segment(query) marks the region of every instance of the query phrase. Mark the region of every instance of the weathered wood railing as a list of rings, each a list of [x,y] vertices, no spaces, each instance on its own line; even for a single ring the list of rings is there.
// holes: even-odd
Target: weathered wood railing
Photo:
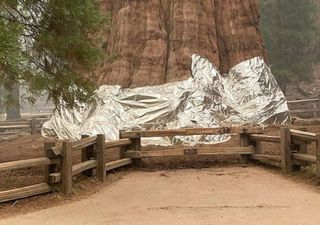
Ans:
[[[291,129],[291,150],[292,160],[287,162],[289,164],[288,167],[288,171],[285,172],[291,173],[292,172],[292,168],[299,167],[304,164],[309,163],[315,164],[316,168],[316,175],[320,177],[320,134]],[[313,143],[315,143],[315,148],[314,155],[311,155],[308,151],[308,146]]]
[[[319,98],[309,99],[298,100],[288,101],[288,105],[290,110],[291,115],[302,116],[308,116],[308,115],[314,118],[320,118],[320,96]],[[304,105],[304,108],[305,109],[301,108],[301,105]],[[307,105],[309,105],[309,107],[305,107]]]
[[[19,198],[23,198],[41,194],[47,193],[53,190],[51,186],[48,183],[45,182],[38,184],[10,190],[0,192],[0,202],[2,202],[19,199]],[[55,165],[59,163],[57,160],[50,159],[46,157],[42,157],[44,158],[31,159],[27,160],[23,160],[12,162],[4,163],[0,164],[0,171],[13,170],[32,167],[43,166],[50,166]]]
[[[267,161],[276,162],[280,162],[281,160],[281,156],[279,155],[272,155],[262,154],[257,152],[259,144],[262,142],[275,143],[281,143],[282,137],[280,136],[273,136],[261,134],[252,134],[248,136],[249,142],[249,143],[255,147],[255,153],[250,156],[250,160],[251,159],[264,162]]]
[[[202,128],[175,129],[171,130],[135,131],[120,131],[120,140],[106,142],[104,134],[91,137],[83,137],[83,139],[74,142],[68,141],[64,141],[61,147],[57,147],[54,142],[50,142],[44,144],[44,157],[40,158],[10,162],[0,164],[0,171],[10,170],[14,171],[19,169],[32,167],[45,166],[45,182],[25,187],[0,192],[0,202],[8,201],[40,194],[60,189],[67,195],[72,194],[73,182],[73,177],[79,174],[90,176],[96,175],[100,181],[104,182],[106,178],[106,172],[120,167],[132,164],[140,167],[144,158],[181,156],[185,156],[193,157],[201,155],[239,155],[242,163],[246,163],[251,160],[256,160],[266,162],[276,162],[280,164],[284,173],[291,173],[293,170],[310,163],[316,164],[316,173],[320,177],[320,134],[313,133],[281,127],[279,136],[272,136],[263,134],[263,129],[259,126],[251,127]],[[216,135],[219,134],[235,134],[240,136],[240,142],[238,146],[228,147],[217,147],[216,145],[184,146],[175,146],[168,148],[163,148],[143,147],[141,144],[141,138],[148,137],[166,137],[194,135]],[[259,142],[268,142],[278,144],[278,154],[272,155],[268,155],[257,152]],[[108,149],[119,148],[119,160],[107,162]],[[316,143],[316,150],[314,155],[308,155],[307,146],[314,142]],[[74,164],[73,152],[81,151],[81,162]]]
[[[253,154],[253,147],[247,144],[243,144],[239,146],[229,147],[217,147],[216,145],[194,146],[180,146],[168,149],[164,148],[150,151],[150,147],[141,147],[141,138],[146,137],[168,137],[179,136],[202,135],[235,134],[247,135],[250,134],[258,134],[262,133],[262,127],[258,126],[254,127],[236,127],[214,128],[192,128],[180,129],[144,131],[134,131],[130,132],[122,131],[120,133],[120,137],[124,138],[128,138],[132,140],[131,150],[125,149],[125,156],[133,159],[134,165],[141,166],[141,159],[146,158],[161,157],[184,156],[211,155],[240,155],[241,161],[246,162],[249,157],[247,156]]]
[[[45,178],[45,182],[38,184],[11,190],[5,191],[0,191],[0,202],[3,202],[32,196],[49,192],[60,189],[66,194],[68,195],[72,193],[73,177],[82,173],[88,176],[92,176],[96,174],[99,179],[103,182],[106,178],[106,172],[123,166],[132,164],[132,160],[129,158],[124,158],[122,153],[119,153],[122,157],[118,160],[111,162],[106,162],[105,155],[107,149],[119,147],[122,147],[133,144],[130,139],[122,139],[115,141],[105,142],[105,135],[98,135],[93,137],[86,137],[76,142],[64,141],[61,147],[56,147],[54,142],[49,142],[44,144],[44,157],[40,158],[25,160],[14,161],[0,164],[0,172],[8,170],[12,171],[25,168],[44,166],[46,167],[44,176]],[[74,160],[73,153],[77,151],[81,151],[81,162],[77,164],[74,164]]]
[[[128,139],[122,139],[115,141],[105,142],[105,135],[98,135],[93,137],[86,137],[78,141],[74,142],[65,141],[63,144],[62,151],[56,150],[51,148],[50,151],[55,150],[55,155],[62,155],[62,169],[61,173],[57,172],[49,175],[49,179],[50,183],[58,183],[61,181],[62,188],[65,194],[70,194],[72,191],[72,178],[76,175],[82,173],[89,176],[93,176],[95,172],[100,181],[104,182],[106,178],[106,172],[132,163],[131,159],[122,157],[118,160],[111,162],[106,162],[105,153],[107,149],[125,146],[131,144],[131,141]],[[81,150],[81,163],[73,165],[73,161],[72,152]]]
[[[48,118],[37,118],[35,117],[33,118],[21,120],[5,121],[0,121],[0,136],[6,136],[20,133],[22,131],[26,131],[32,133],[30,134],[34,134],[38,133],[42,126],[44,122],[48,120]]]
[[[278,154],[273,155],[259,154],[252,154],[250,159],[252,159],[264,162],[279,162],[281,166],[284,173],[290,174],[294,170],[300,169],[300,167],[311,163],[316,165],[316,175],[320,177],[320,134],[297,130],[286,127],[280,127],[280,136],[270,136],[258,134],[253,134],[249,136],[249,141],[253,146],[257,146],[257,142],[262,142],[279,143],[279,150]],[[317,144],[316,145],[315,155],[311,155],[308,151],[308,145],[313,143]]]

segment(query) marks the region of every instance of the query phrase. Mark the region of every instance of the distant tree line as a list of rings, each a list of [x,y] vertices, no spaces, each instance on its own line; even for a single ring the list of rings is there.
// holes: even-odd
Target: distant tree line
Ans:
[[[96,45],[95,36],[106,22],[106,16],[102,15],[99,9],[98,1],[94,0],[62,1],[63,0],[0,0],[0,85],[2,88],[0,95],[0,107],[4,107],[3,99],[5,99],[5,104],[10,111],[10,107],[17,108],[17,93],[21,84],[27,87],[30,95],[24,97],[25,101],[34,102],[38,95],[42,95],[45,90],[48,95],[49,100],[57,104],[62,99],[71,107],[77,102],[86,102],[90,99],[96,87],[93,81],[84,78],[83,74],[89,73],[100,61],[103,55],[98,45]]]
[[[269,53],[272,70],[279,84],[285,93],[288,84],[298,84],[302,81],[310,81],[312,78],[314,65],[319,62],[320,52],[319,24],[317,20],[317,10],[319,10],[314,3],[320,0],[307,0],[303,1],[299,0],[260,0],[262,22],[261,24],[266,46],[267,46]]]

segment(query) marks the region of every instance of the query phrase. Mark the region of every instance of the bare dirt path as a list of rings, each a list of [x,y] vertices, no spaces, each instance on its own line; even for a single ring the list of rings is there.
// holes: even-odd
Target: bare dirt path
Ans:
[[[240,225],[273,225],[277,224],[286,225],[318,225],[320,220],[320,193],[310,187],[288,180],[281,176],[257,167],[250,167],[244,168],[238,167],[226,168],[210,168],[198,170],[190,169],[172,171],[142,172],[136,171],[129,174],[119,181],[95,195],[80,201],[2,220],[0,220],[0,225],[99,225],[103,224],[122,225],[163,225],[183,225],[207,225],[211,224]]]

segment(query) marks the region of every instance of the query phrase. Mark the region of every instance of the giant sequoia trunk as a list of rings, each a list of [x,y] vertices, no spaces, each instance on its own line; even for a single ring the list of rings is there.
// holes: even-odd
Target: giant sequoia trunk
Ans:
[[[256,56],[267,57],[261,33],[259,27],[259,13],[258,0],[102,0],[102,6],[105,11],[111,11],[112,25],[105,39],[104,47],[107,55],[114,56],[107,60],[99,70],[99,84],[119,84],[125,87],[131,87],[160,84],[186,79],[190,76],[191,54],[197,54],[206,57],[218,67],[223,72],[227,72],[229,68],[238,63]]]

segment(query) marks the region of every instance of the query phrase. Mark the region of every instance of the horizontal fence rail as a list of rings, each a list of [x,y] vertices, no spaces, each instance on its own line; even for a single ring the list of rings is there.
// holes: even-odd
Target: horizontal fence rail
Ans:
[[[193,128],[177,129],[161,130],[157,130],[135,131],[128,132],[124,131],[121,131],[121,137],[124,138],[130,138],[151,137],[157,137],[176,136],[180,136],[201,135],[215,135],[233,133],[239,133],[243,132],[250,133],[255,133],[257,134],[262,133],[263,129],[262,127],[258,126],[254,127],[234,127],[212,128]]]
[[[3,202],[20,199],[23,198],[34,196],[36,195],[48,193],[52,191],[52,188],[46,183],[40,183],[42,184],[38,184],[20,188],[0,192],[0,203]]]
[[[106,142],[105,147],[106,148],[111,148],[123,146],[127,146],[132,144],[132,143],[131,139],[125,138],[123,139],[122,139],[114,141]]]
[[[123,159],[122,159],[111,162],[105,164],[105,170],[108,171],[124,166],[131,165],[132,163],[132,159],[130,158],[125,158]]]
[[[82,148],[85,148],[91,146],[95,144],[97,139],[97,136],[92,136],[94,137],[90,137],[82,139],[78,141],[72,143],[72,147],[74,151],[75,150]]]
[[[43,158],[30,159],[4,163],[0,164],[0,171],[11,170],[25,168],[41,166],[49,165],[58,163],[58,160],[46,158],[47,157],[43,157]]]
[[[250,140],[257,141],[269,142],[274,143],[280,143],[281,141],[281,137],[279,136],[272,136],[260,134],[252,134],[249,136]]]
[[[309,115],[309,117],[318,118],[320,118],[320,97],[318,98],[309,99],[297,100],[289,101],[287,102],[290,110],[291,115],[298,116],[305,116]]]
[[[309,103],[318,103],[319,99],[320,98],[312,98],[314,99],[310,99],[296,100],[288,101],[288,104],[294,104]]]
[[[267,161],[281,162],[281,156],[279,155],[274,155],[258,154],[252,154],[251,157],[251,159],[264,162]]]
[[[314,142],[318,140],[317,134],[309,132],[301,131],[293,129],[289,130],[291,131],[291,136],[295,139],[303,140],[308,141],[312,141]]]
[[[300,153],[292,153],[292,158],[298,160],[312,163],[316,163],[317,162],[316,157],[316,156],[306,154]]]
[[[40,133],[39,132],[44,123],[45,122],[49,120],[49,118],[40,118],[32,117],[34,118],[19,120],[0,121],[0,136],[8,136],[18,134],[22,132],[28,132],[32,134]]]
[[[175,149],[166,150],[144,151],[128,151],[125,155],[126,157],[133,158],[143,158],[162,157],[183,156],[188,156],[197,155],[195,156],[204,155],[235,155],[239,154],[243,155],[247,154],[249,155],[253,153],[253,149],[251,146],[247,147],[221,147],[207,146],[203,146],[201,147],[183,147]]]

